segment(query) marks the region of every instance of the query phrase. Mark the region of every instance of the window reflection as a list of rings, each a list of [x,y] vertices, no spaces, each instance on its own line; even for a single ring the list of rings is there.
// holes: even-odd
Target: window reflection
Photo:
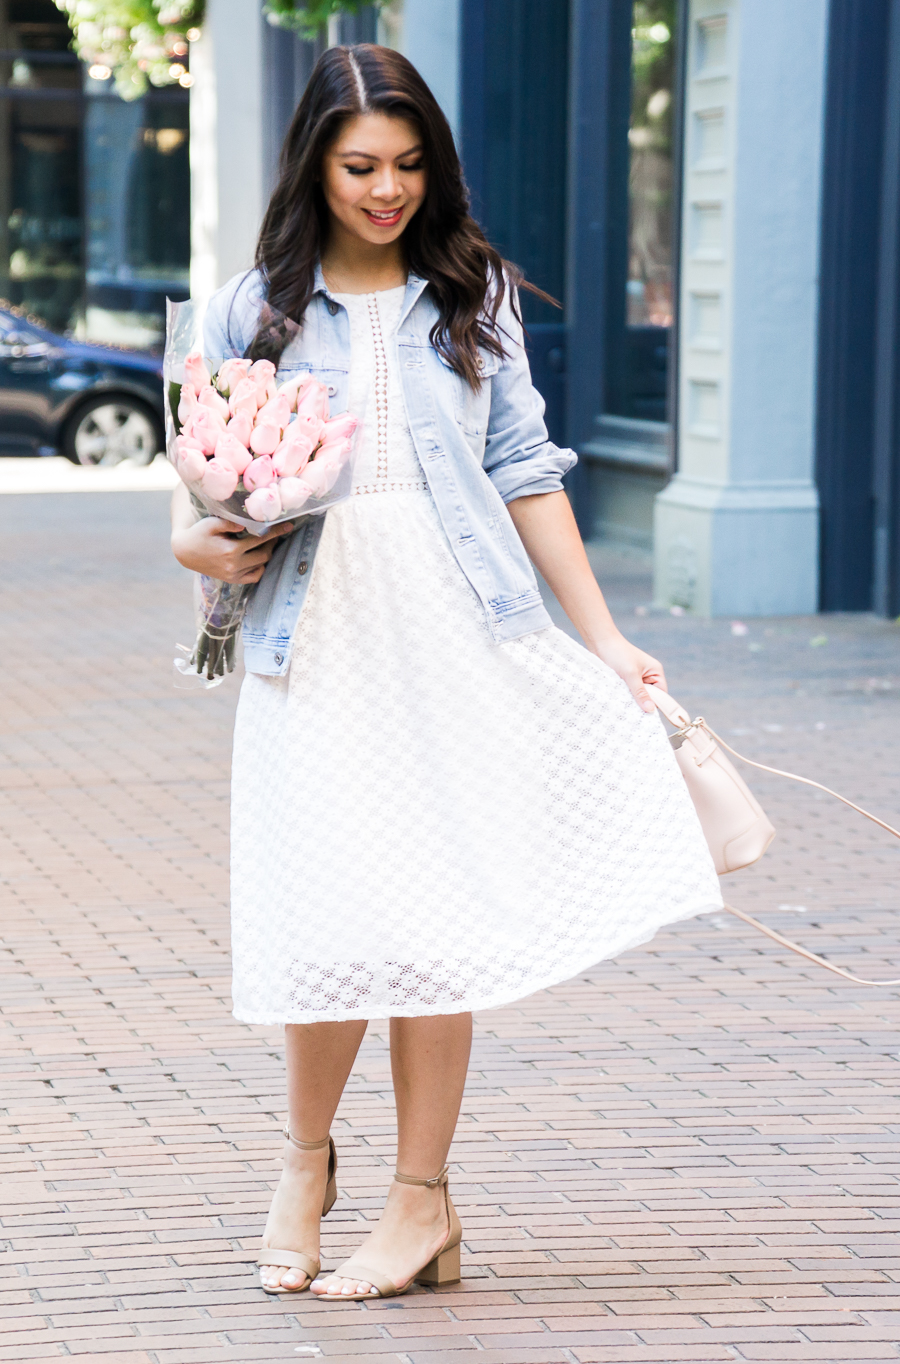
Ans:
[[[180,91],[156,91],[129,105],[105,90],[89,97],[85,130],[87,195],[88,199],[85,335],[87,339],[150,347],[158,345],[162,337],[165,297],[187,297],[190,255],[190,191],[187,99]]]
[[[627,295],[627,323],[632,326],[671,327],[673,316],[672,235],[673,160],[672,155],[675,0],[636,0],[633,10],[631,114],[629,132],[630,163],[629,184],[629,249]]]

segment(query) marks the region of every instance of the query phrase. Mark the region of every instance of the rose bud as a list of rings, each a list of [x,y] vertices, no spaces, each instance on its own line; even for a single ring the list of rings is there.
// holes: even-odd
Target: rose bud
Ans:
[[[194,438],[203,450],[205,454],[212,455],[219,435],[224,431],[225,423],[218,415],[210,409],[202,406],[198,403],[197,407],[193,410],[183,429],[183,434]]]
[[[193,388],[188,385],[184,384],[181,389],[180,397],[177,412],[177,416],[179,421],[183,426],[188,419],[191,413],[197,405],[197,396]]]
[[[316,454],[316,461],[324,460],[341,464],[346,461],[351,449],[349,439],[340,439],[323,442]]]
[[[248,377],[239,381],[239,382],[231,394],[228,402],[229,410],[233,416],[239,412],[246,412],[252,419],[256,416],[259,406],[257,387],[252,378]]]
[[[240,359],[232,358],[224,361],[215,378],[215,384],[220,394],[228,398],[242,378],[246,378],[252,363],[249,359]]]
[[[210,374],[199,351],[193,351],[186,356],[184,363],[184,384],[191,386],[197,394],[204,387],[210,384]]]
[[[246,412],[242,411],[232,417],[226,424],[226,430],[235,437],[245,446],[249,446],[250,435],[253,428],[253,417]]]
[[[254,427],[250,437],[250,448],[256,455],[268,456],[273,455],[280,442],[280,433],[277,425],[263,424]]]
[[[222,417],[223,422],[227,422],[229,414],[227,401],[211,385],[201,389],[197,397],[197,402],[202,406],[207,407]]]
[[[220,435],[215,446],[214,457],[219,461],[235,469],[238,474],[242,474],[252,460],[252,456],[249,450],[232,434],[227,430]]]
[[[291,412],[290,404],[287,396],[279,393],[273,398],[269,399],[259,411],[256,420],[256,424],[267,424],[277,426],[282,433],[289,423]]]
[[[245,469],[242,476],[245,489],[249,492],[270,485],[275,479],[275,473],[271,457],[266,455],[251,461]]]
[[[325,422],[321,434],[323,443],[350,438],[358,424],[358,419],[347,412]]]
[[[303,415],[316,417],[324,421],[328,416],[328,393],[326,385],[314,379],[298,394],[297,409],[298,416]]]
[[[316,444],[315,437],[302,429],[297,429],[297,423],[292,423],[287,433],[273,455],[273,464],[277,474],[290,477],[296,475],[305,467]],[[298,434],[291,435],[296,429]]]
[[[179,474],[186,483],[195,483],[201,481],[207,466],[207,459],[201,450],[192,445],[179,449],[177,466]]]
[[[262,359],[252,363],[247,377],[254,382],[257,389],[259,405],[262,406],[267,399],[276,396],[277,390],[275,382],[276,367],[270,360]]]
[[[237,471],[228,465],[212,458],[207,462],[202,479],[202,490],[211,499],[219,502],[226,501],[235,491],[238,479]]]
[[[312,490],[303,479],[295,477],[284,477],[277,484],[281,498],[282,506],[285,511],[293,511],[299,509],[312,495]]]
[[[319,456],[305,467],[303,474],[303,480],[312,490],[315,497],[320,498],[332,488],[341,469],[341,463],[330,459],[323,459]]]
[[[253,519],[262,522],[274,521],[283,512],[283,505],[278,489],[275,485],[265,487],[254,490],[246,499],[244,509],[247,515]]]

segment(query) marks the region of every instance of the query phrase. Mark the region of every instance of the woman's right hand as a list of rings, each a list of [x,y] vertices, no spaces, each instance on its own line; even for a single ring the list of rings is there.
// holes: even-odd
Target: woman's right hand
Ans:
[[[184,567],[212,578],[234,584],[253,584],[259,581],[280,538],[291,533],[294,528],[292,524],[280,524],[259,537],[245,534],[240,525],[218,518],[206,517],[189,525],[173,524],[171,544],[175,557]]]

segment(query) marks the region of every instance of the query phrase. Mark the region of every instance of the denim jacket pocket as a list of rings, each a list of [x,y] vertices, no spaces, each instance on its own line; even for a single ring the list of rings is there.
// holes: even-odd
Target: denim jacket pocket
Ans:
[[[320,366],[310,361],[300,359],[292,360],[280,364],[277,374],[277,380],[280,385],[300,373],[307,373],[326,385],[328,395],[330,416],[336,416],[346,411],[349,397],[349,377],[347,369]]]
[[[498,358],[479,347],[479,371],[482,382],[477,390],[451,368],[446,358],[438,351],[439,358],[450,377],[453,395],[454,415],[475,453],[480,457],[487,431],[491,405],[491,381],[499,367]]]

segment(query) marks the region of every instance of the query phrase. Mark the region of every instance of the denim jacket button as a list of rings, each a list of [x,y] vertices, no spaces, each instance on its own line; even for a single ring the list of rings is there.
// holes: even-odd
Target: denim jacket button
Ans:
[[[339,305],[333,300],[327,300],[327,307],[329,312],[332,316],[336,315],[339,309]]]
[[[333,385],[329,385],[327,389],[328,396],[334,397],[337,392],[337,388]]]
[[[274,660],[277,665],[281,665],[284,660],[284,656],[280,653],[276,653],[274,656]]]
[[[298,567],[298,571],[299,575],[303,575],[307,572],[308,566],[308,561],[304,560],[299,563]]]

